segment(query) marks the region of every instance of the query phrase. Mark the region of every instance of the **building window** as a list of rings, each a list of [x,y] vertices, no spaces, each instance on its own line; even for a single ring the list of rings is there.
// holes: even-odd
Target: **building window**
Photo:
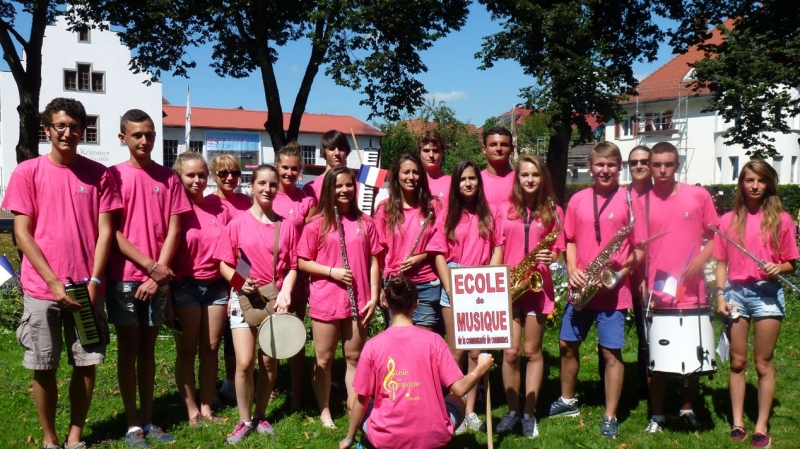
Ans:
[[[790,183],[795,183],[796,181],[797,160],[799,158],[796,156],[792,156],[791,159]]]
[[[776,172],[779,178],[780,178],[781,173],[783,156],[774,156],[772,165]]]
[[[737,181],[739,173],[739,158],[740,157],[737,156],[733,157],[729,157],[731,165],[731,171],[732,175],[731,180],[733,181]]]
[[[92,64],[78,64],[77,65],[77,70],[67,69],[64,70],[64,90],[76,90],[90,92],[96,92],[103,93],[105,90],[105,83],[104,72],[92,71]]]
[[[302,152],[302,165],[316,165],[316,160],[317,150],[315,146],[303,145],[301,146]]]
[[[163,165],[166,167],[172,167],[177,159],[178,151],[178,140],[166,140],[166,138],[163,142]]]
[[[90,41],[90,29],[87,27],[85,27],[79,30],[78,31],[78,42],[85,43],[89,43]]]
[[[47,142],[48,140],[47,134],[46,134],[44,125],[40,125],[39,132],[39,142]]]
[[[87,116],[87,125],[83,137],[81,141],[85,143],[99,143],[99,121],[98,116]]]
[[[202,154],[203,150],[203,146],[204,142],[202,141],[190,141],[189,144],[189,150]]]

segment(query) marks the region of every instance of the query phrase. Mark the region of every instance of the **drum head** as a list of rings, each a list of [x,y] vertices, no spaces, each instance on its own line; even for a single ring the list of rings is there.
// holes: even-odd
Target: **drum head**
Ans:
[[[306,341],[306,330],[302,320],[291,314],[274,314],[264,320],[259,328],[258,335],[258,341],[260,349],[269,357],[277,359],[287,359],[295,355],[304,348]]]

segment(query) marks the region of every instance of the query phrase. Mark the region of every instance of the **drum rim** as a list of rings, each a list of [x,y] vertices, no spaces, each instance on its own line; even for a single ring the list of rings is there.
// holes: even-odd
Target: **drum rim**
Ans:
[[[706,306],[702,307],[697,307],[684,309],[664,308],[653,308],[648,311],[653,315],[670,316],[698,316],[713,315],[713,308],[710,306]]]

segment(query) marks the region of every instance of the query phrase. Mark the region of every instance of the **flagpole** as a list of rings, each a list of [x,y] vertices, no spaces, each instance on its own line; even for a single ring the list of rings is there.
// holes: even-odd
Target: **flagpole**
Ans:
[[[191,123],[191,117],[190,94],[190,88],[188,84],[187,87],[186,113],[185,130],[185,151],[190,150],[190,145]]]

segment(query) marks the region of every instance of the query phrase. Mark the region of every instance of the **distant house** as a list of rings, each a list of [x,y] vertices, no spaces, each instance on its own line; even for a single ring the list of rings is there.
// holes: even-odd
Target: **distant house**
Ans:
[[[618,121],[611,121],[606,128],[605,139],[618,144],[625,159],[629,151],[636,145],[651,145],[664,141],[671,142],[678,148],[682,166],[679,175],[680,180],[688,183],[715,184],[736,184],[741,168],[749,159],[741,145],[725,145],[722,135],[730,125],[715,112],[701,112],[707,105],[711,94],[707,91],[693,92],[694,71],[689,65],[703,58],[705,53],[695,46],[684,54],[678,55],[640,82],[637,96],[621,103],[627,114]],[[788,134],[770,134],[776,140],[774,144],[780,154],[769,161],[777,171],[782,183],[798,183],[798,168],[800,125],[800,117],[793,117],[789,124],[792,131]],[[711,42],[720,44],[723,35],[716,28],[712,33]],[[622,182],[628,181],[629,175],[626,162],[622,172]]]

